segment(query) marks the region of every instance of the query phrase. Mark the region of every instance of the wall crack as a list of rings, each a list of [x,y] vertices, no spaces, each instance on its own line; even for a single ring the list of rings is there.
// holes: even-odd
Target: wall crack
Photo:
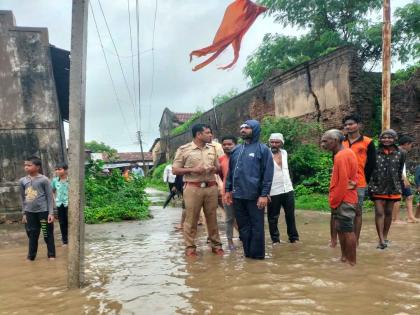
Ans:
[[[306,70],[308,87],[310,94],[314,97],[316,113],[316,119],[318,123],[320,122],[321,118],[321,111],[319,102],[318,98],[313,89],[312,84],[312,80],[308,63],[306,63],[305,68]]]

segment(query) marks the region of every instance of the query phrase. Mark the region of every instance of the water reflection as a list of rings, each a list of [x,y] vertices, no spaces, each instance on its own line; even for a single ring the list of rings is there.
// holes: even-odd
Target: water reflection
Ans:
[[[366,215],[358,255],[358,264],[353,268],[339,262],[339,249],[328,248],[328,215],[314,212],[298,212],[297,219],[302,244],[284,244],[274,248],[267,244],[267,259],[263,261],[244,260],[241,249],[222,258],[212,254],[206,244],[205,228],[201,227],[199,231],[199,257],[195,262],[184,259],[182,235],[173,228],[180,218],[180,209],[153,207],[154,219],[143,222],[129,222],[87,226],[86,245],[86,287],[81,290],[67,291],[65,285],[65,248],[57,247],[58,258],[54,263],[44,259],[45,248],[43,244],[40,249],[40,256],[33,264],[23,260],[26,250],[25,243],[3,244],[0,250],[0,314],[102,314],[338,314],[420,314],[420,224],[392,226],[390,238],[392,242],[390,248],[384,251],[376,250],[376,235],[372,215]]]

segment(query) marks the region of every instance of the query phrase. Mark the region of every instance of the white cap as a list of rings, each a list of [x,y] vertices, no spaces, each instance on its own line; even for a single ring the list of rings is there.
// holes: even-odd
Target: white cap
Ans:
[[[272,133],[270,136],[269,140],[280,140],[284,145],[284,138],[282,134],[280,133]]]

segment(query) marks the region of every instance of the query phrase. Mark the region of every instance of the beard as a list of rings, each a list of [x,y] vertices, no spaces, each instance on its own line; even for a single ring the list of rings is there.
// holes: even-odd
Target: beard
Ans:
[[[281,150],[278,148],[271,147],[271,152],[276,154],[277,153]]]
[[[241,138],[244,140],[252,139],[253,135],[252,137],[252,134],[241,134]]]

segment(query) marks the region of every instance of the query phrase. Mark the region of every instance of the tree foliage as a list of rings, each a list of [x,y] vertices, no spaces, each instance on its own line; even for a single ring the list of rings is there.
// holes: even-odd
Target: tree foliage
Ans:
[[[259,1],[269,9],[268,13],[275,17],[276,21],[283,24],[305,29],[309,32],[299,37],[288,36],[277,34],[268,34],[264,37],[263,42],[256,52],[248,58],[248,62],[244,70],[245,75],[249,77],[252,85],[259,83],[270,75],[274,69],[287,70],[300,63],[323,55],[343,45],[352,45],[357,51],[362,61],[374,64],[381,58],[382,44],[382,22],[373,22],[369,17],[370,13],[379,13],[383,0],[298,0],[294,1],[282,0],[263,0]],[[419,33],[420,7],[419,0],[414,1],[394,13],[394,20],[392,44],[393,54],[403,63],[419,55]]]
[[[113,154],[113,155],[117,153],[117,150],[109,146],[102,142],[98,142],[94,140],[93,141],[87,142],[85,142],[85,148],[88,149],[94,153],[108,153]]]
[[[238,95],[238,89],[234,88],[233,88],[226,92],[227,93],[217,94],[212,100],[212,102],[214,106],[217,106],[227,101],[237,95]]]

